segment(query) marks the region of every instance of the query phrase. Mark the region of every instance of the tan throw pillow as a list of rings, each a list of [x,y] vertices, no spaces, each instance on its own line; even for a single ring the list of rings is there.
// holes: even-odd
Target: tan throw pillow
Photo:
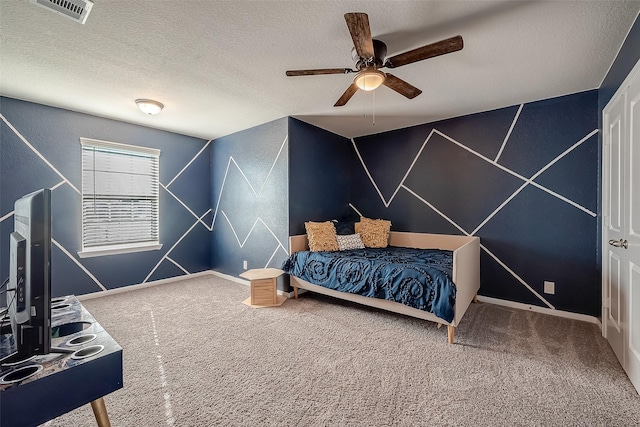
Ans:
[[[310,222],[305,222],[305,227],[307,234],[310,251],[314,252],[321,251],[337,251],[339,248],[336,238],[336,231],[332,221],[320,222]]]
[[[384,248],[388,246],[389,233],[391,224],[391,222],[387,220],[377,219],[372,219],[361,217],[359,231],[362,240],[366,247],[373,248]]]

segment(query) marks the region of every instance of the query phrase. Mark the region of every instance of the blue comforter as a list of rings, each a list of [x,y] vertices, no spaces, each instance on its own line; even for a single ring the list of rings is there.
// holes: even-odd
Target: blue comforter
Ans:
[[[323,252],[315,252],[303,251],[292,254],[284,263],[282,268],[285,272],[311,283],[338,291],[351,293],[398,302],[414,308],[430,312],[449,323],[453,320],[456,291],[455,284],[451,281],[453,260],[452,251],[432,249],[418,249],[399,247],[389,247],[380,249],[371,248],[341,251]]]

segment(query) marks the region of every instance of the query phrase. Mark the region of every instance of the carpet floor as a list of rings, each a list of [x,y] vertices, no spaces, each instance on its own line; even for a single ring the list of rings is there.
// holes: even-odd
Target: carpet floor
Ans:
[[[147,426],[630,426],[640,424],[640,398],[595,324],[483,303],[472,304],[456,331],[455,345],[447,344],[446,327],[439,329],[433,323],[308,293],[279,307],[255,309],[241,303],[249,294],[249,287],[211,275],[88,300],[82,303],[123,348],[124,388],[104,397],[112,427]],[[44,424],[48,426],[96,426],[89,404]]]

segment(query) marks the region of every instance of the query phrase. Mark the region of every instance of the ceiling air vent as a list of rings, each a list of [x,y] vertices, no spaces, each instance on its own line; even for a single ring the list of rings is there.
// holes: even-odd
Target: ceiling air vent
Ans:
[[[82,24],[86,22],[87,17],[93,6],[93,2],[89,0],[30,0],[31,3],[36,4],[56,13],[60,14]]]

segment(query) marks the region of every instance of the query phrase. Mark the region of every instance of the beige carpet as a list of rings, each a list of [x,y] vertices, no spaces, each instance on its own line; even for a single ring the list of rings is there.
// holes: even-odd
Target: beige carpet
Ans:
[[[632,426],[640,421],[640,399],[596,325],[482,303],[472,305],[456,332],[456,345],[447,345],[446,328],[438,330],[435,324],[310,294],[286,301],[281,307],[254,309],[242,303],[249,293],[249,287],[214,277],[205,277],[84,301],[84,305],[124,348],[124,388],[105,397],[112,426],[459,426]],[[96,426],[89,404],[45,424],[53,426]]]

